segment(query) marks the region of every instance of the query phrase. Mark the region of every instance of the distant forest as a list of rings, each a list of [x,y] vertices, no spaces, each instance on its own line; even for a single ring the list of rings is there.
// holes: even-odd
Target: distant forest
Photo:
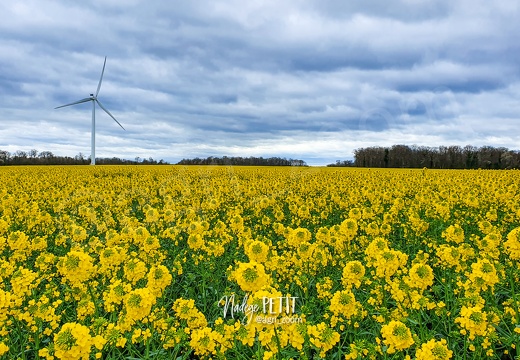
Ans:
[[[90,164],[90,157],[87,157],[80,153],[74,157],[62,156],[58,156],[49,151],[38,152],[37,150],[33,149],[28,152],[22,151],[17,151],[11,154],[9,151],[0,150],[0,166],[3,165],[86,165]],[[137,157],[133,160],[120,159],[116,157],[110,158],[96,158],[96,164],[105,165],[111,164],[112,165],[122,164],[133,165],[156,165],[169,164],[162,160],[157,161],[152,158],[144,159]]]
[[[334,164],[330,164],[326,166],[337,166],[341,167],[346,166],[381,168],[415,168],[448,169],[520,169],[520,151],[516,150],[512,150],[502,147],[495,148],[490,146],[485,146],[478,148],[474,146],[468,145],[464,147],[454,146],[425,147],[419,146],[395,145],[391,147],[370,147],[357,149],[353,152],[355,156],[354,161],[348,160],[343,161],[339,160]]]
[[[81,153],[74,157],[62,156],[58,156],[49,151],[38,152],[37,150],[32,150],[28,152],[22,151],[17,151],[11,154],[8,151],[0,150],[0,165],[86,165],[90,164],[90,157],[86,157]],[[183,159],[176,164],[179,165],[225,165],[248,166],[307,166],[306,161],[274,157],[269,158],[257,157],[211,157],[205,158]],[[115,157],[111,158],[96,158],[96,164],[101,165],[115,165],[119,164],[128,165],[166,165],[170,163],[161,160],[157,161],[150,157],[148,159],[136,157],[135,160],[128,160]]]
[[[214,157],[210,157],[201,159],[200,158],[188,159],[183,159],[176,164],[181,165],[224,165],[247,166],[307,166],[306,162],[302,160],[290,159],[275,157],[266,158],[260,157],[229,157],[225,156],[221,157]]]
[[[520,151],[499,147],[484,146],[479,148],[469,145],[464,147],[454,146],[425,147],[419,146],[395,145],[391,147],[371,147],[356,149],[354,153],[354,160],[337,160],[335,164],[326,165],[330,167],[360,167],[383,168],[414,168],[451,169],[520,169]],[[81,153],[73,157],[55,155],[49,151],[38,152],[37,150],[9,152],[0,149],[0,165],[90,165],[90,157],[86,157]],[[206,158],[183,159],[176,164],[179,165],[275,166],[309,166],[303,160],[274,157],[267,158],[259,157],[215,157],[211,156]],[[103,165],[114,164],[133,165],[169,165],[167,161],[142,158],[137,157],[133,160],[114,158],[96,158],[96,164]]]

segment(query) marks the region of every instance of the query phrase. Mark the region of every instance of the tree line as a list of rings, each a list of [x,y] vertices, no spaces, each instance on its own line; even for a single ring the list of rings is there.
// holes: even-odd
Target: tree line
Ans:
[[[73,157],[56,155],[49,151],[38,151],[35,149],[28,151],[17,151],[13,153],[4,150],[0,150],[0,165],[86,165],[90,164],[90,158],[80,153]],[[306,162],[302,160],[273,157],[268,158],[258,157],[215,157],[211,156],[206,158],[202,158],[184,159],[178,162],[177,165],[225,165],[248,166],[307,166]],[[122,159],[115,157],[110,158],[96,158],[96,164],[103,165],[160,165],[170,164],[162,159],[158,161],[150,157],[149,159],[137,157],[133,160]]]
[[[221,157],[215,157],[211,156],[206,158],[202,158],[184,159],[178,162],[177,165],[206,165],[251,166],[307,166],[306,162],[302,160],[281,158],[277,157],[264,158],[262,157],[229,157],[225,156]]]
[[[389,168],[421,168],[425,167],[435,169],[520,169],[520,151],[516,150],[510,150],[504,147],[499,147],[483,146],[479,148],[469,145],[464,147],[456,146],[449,146],[429,147],[413,145],[412,146],[402,145],[395,145],[391,147],[382,147],[378,146],[356,149],[354,152],[354,161],[338,161],[327,166],[347,166],[366,167]]]
[[[0,166],[3,165],[86,165],[90,164],[90,156],[86,156],[81,153],[73,157],[56,155],[49,151],[44,151],[38,152],[35,148],[27,152],[25,151],[17,151],[13,153],[4,150],[0,150]],[[96,164],[105,165],[156,165],[169,164],[162,159],[158,161],[152,158],[144,159],[137,157],[133,160],[122,159],[115,157],[110,158],[96,158]]]

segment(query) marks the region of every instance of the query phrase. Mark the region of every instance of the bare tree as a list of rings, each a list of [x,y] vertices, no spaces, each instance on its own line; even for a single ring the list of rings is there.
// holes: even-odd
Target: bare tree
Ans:
[[[5,164],[9,163],[10,157],[10,153],[8,151],[0,150],[0,164],[6,165]]]

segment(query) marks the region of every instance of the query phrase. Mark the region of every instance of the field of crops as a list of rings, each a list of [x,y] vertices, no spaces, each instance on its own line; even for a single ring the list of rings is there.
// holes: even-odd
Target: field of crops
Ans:
[[[307,168],[185,167],[172,166],[2,167],[0,176],[0,359],[181,359],[196,358],[249,359],[364,359],[514,359],[520,342],[520,171],[457,171]]]

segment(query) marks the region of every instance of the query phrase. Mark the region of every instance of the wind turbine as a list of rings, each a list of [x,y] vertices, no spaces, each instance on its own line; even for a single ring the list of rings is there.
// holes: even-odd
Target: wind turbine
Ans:
[[[102,104],[97,97],[99,93],[102,81],[106,63],[106,55],[105,57],[104,64],[98,86],[95,95],[90,93],[90,97],[85,98],[68,104],[56,107],[55,109],[74,105],[91,101],[92,103],[92,117],[91,140],[91,165],[95,165],[95,106],[97,102],[98,106],[107,113],[123,130],[126,130],[106,108]]]

